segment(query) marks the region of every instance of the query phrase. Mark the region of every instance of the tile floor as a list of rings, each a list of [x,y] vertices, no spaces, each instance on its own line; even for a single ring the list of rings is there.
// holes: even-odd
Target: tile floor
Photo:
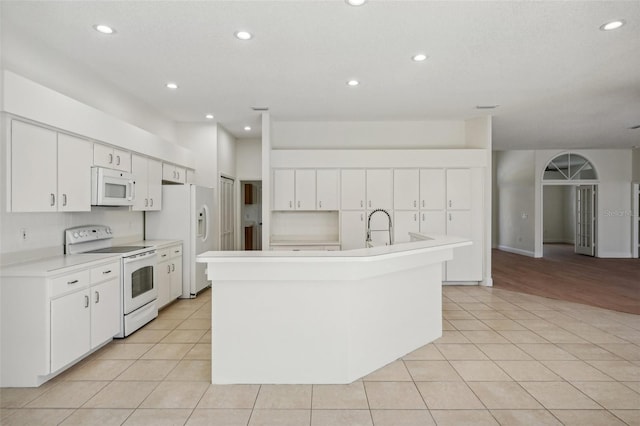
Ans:
[[[210,290],[193,300],[180,300],[162,311],[156,320],[126,339],[113,342],[40,388],[0,389],[0,424],[5,425],[248,425],[376,426],[463,425],[640,425],[640,316],[496,289],[475,287],[445,287],[443,291],[444,336],[349,385],[210,385]]]

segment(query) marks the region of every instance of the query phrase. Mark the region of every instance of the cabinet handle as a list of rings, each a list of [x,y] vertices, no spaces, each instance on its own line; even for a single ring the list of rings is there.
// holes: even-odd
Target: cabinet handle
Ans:
[[[176,172],[174,169],[173,174],[174,179],[177,179]]]
[[[299,209],[301,204],[299,200],[297,203],[297,206]]]
[[[363,207],[363,202],[361,199],[360,203],[360,207]]]
[[[172,267],[171,271],[174,272],[175,270],[175,264],[172,263]]]
[[[413,205],[414,208],[417,207],[417,202],[418,201],[414,200]]]
[[[449,221],[452,221],[452,216],[450,212],[449,215]]]
[[[369,200],[368,204],[369,206],[370,208],[372,204],[370,200]]]
[[[107,270],[102,272],[103,274],[104,275],[108,274],[112,272],[112,270]]]
[[[150,201],[150,207],[153,207],[153,198],[151,198]]]
[[[89,306],[89,296],[87,295],[84,296],[85,300],[85,308],[88,308]]]
[[[449,200],[449,207],[452,207],[452,200]]]
[[[422,216],[422,220],[424,223],[425,219],[425,215],[423,212]]]
[[[63,194],[63,206],[66,206],[67,204],[67,195],[65,194]]]
[[[113,162],[113,154],[110,153],[109,156],[109,164],[112,164]]]
[[[175,172],[177,173],[177,179],[180,179],[180,175],[179,171]]]
[[[171,265],[167,265],[168,269],[168,273],[172,272],[171,271]]]
[[[95,291],[96,299],[95,297],[95,302],[96,304],[99,303],[100,297],[100,295],[98,291]]]
[[[163,258],[167,256],[167,254],[162,254],[161,257]]]
[[[145,207],[148,207],[148,200],[149,199],[145,198]]]
[[[425,200],[422,200],[422,207],[425,207]]]
[[[120,165],[121,161],[120,160],[120,156],[118,155],[116,156],[117,162],[116,160],[116,165]]]
[[[78,280],[77,279],[72,281],[67,282],[68,285],[72,285],[78,283]]]
[[[292,201],[289,201],[289,207],[292,208]]]
[[[50,205],[53,206],[55,205],[55,194],[51,193],[50,196]]]
[[[360,214],[360,220],[363,221],[364,219],[363,214]]]
[[[180,250],[175,250],[174,253],[180,253]]]
[[[322,208],[322,201],[319,201],[319,208]]]
[[[414,222],[417,221],[417,214],[414,213]]]

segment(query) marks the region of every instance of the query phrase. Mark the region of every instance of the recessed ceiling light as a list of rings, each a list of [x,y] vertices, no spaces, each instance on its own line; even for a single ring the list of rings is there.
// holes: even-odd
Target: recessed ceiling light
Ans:
[[[359,85],[361,83],[357,80],[354,79],[350,80],[347,83],[348,86],[355,87]]]
[[[214,115],[212,114],[208,114],[204,117],[207,119],[213,119],[214,117]]]
[[[600,26],[600,29],[604,31],[609,31],[617,29],[621,27],[625,24],[625,20],[615,20],[606,23]]]
[[[241,40],[250,40],[253,36],[252,34],[246,31],[236,31],[234,35],[235,35],[235,37]]]
[[[98,24],[93,26],[93,28],[97,31],[103,34],[107,34],[107,35],[116,33],[115,32],[115,30],[109,26],[102,24]]]
[[[166,84],[166,87],[170,89],[173,89],[174,90],[178,88],[178,85],[176,83],[170,82]]]
[[[367,0],[346,0],[346,3],[352,6],[361,6],[366,3]]]
[[[476,109],[494,109],[500,106],[498,105],[478,105],[477,104]]]
[[[244,129],[246,131],[250,131],[251,129],[251,127],[249,126],[245,126]]]
[[[421,62],[427,59],[427,56],[424,54],[417,54],[412,57],[412,60],[417,62]]]

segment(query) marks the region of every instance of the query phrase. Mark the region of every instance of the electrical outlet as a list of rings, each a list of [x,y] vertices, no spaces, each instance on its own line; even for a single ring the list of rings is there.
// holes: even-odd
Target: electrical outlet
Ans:
[[[21,232],[22,240],[25,241],[28,239],[27,236],[27,229],[25,228],[23,228],[19,231]]]

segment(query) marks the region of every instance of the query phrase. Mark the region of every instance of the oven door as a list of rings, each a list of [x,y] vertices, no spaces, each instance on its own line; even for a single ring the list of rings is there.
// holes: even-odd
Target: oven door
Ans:
[[[123,287],[124,316],[154,300],[157,299],[157,290],[155,277],[156,271],[157,256],[155,250],[132,256],[123,257]]]

